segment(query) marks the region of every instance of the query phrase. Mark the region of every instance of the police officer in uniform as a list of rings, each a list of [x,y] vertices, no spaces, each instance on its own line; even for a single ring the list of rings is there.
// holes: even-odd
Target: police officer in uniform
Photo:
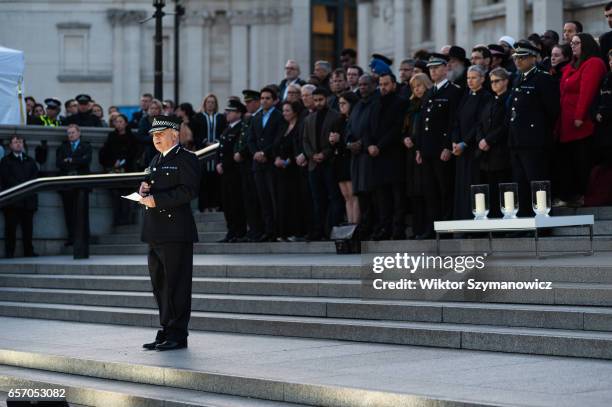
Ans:
[[[519,216],[532,216],[531,193],[531,180],[550,180],[550,168],[551,150],[554,142],[553,133],[554,125],[559,115],[560,105],[559,87],[550,74],[538,69],[536,65],[539,50],[529,42],[524,39],[515,44],[515,50],[513,57],[518,69],[518,75],[510,95],[509,137],[508,137],[513,175],[513,181],[518,183],[519,195]]]
[[[179,145],[180,118],[175,117],[157,116],[153,120],[151,130],[154,146],[159,153],[154,157],[146,171],[148,175],[140,187],[139,193],[142,197],[140,202],[145,207],[141,240],[148,243],[148,262],[153,291],[159,310],[161,328],[158,332],[154,341],[143,345],[143,349],[163,351],[186,348],[191,307],[192,276],[193,264],[193,244],[198,241],[198,234],[190,204],[198,195],[200,180],[200,167],[196,156]]]
[[[233,156],[234,147],[241,133],[242,114],[246,113],[246,108],[239,100],[231,99],[225,109],[228,125],[219,138],[219,146],[216,159],[216,171],[221,177],[221,191],[222,205],[227,226],[228,231],[226,235],[220,242],[225,243],[232,243],[242,241],[246,233],[246,220],[245,220],[239,164],[235,162]]]
[[[76,124],[82,127],[103,127],[100,119],[91,112],[91,104],[92,100],[90,96],[85,94],[80,94],[75,98],[78,103],[78,111],[77,113],[66,118],[66,124]]]
[[[252,157],[248,147],[248,131],[254,116],[256,116],[260,110],[260,92],[248,89],[242,91],[246,112],[240,125],[240,134],[234,146],[234,161],[239,164],[240,177],[242,186],[243,205],[248,227],[248,231],[243,241],[255,242],[259,240],[263,234],[263,225],[254,177]]]
[[[453,203],[454,165],[451,152],[452,148],[451,131],[455,121],[457,109],[462,95],[462,89],[448,80],[448,57],[442,54],[432,53],[427,64],[434,85],[425,94],[421,109],[421,113],[415,139],[417,164],[422,165],[424,184],[424,195],[427,212],[426,232],[416,238],[420,240],[434,237],[433,222],[437,220],[447,220],[451,218]]]
[[[62,125],[59,115],[61,108],[61,103],[58,99],[54,98],[48,98],[44,101],[46,105],[46,114],[36,117],[34,121],[33,125],[41,125],[47,127],[58,127]]]

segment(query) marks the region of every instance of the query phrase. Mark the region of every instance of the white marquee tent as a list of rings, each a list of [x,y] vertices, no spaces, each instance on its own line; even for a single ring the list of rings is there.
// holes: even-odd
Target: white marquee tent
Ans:
[[[11,125],[25,124],[25,105],[23,91],[24,55],[22,51],[10,49],[0,46],[0,124],[13,124]]]

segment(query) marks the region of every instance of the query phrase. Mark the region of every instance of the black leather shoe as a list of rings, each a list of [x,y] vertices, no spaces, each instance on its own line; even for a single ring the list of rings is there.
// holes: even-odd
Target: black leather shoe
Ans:
[[[187,339],[185,339],[181,341],[177,341],[167,340],[163,342],[156,345],[155,348],[158,351],[176,350],[179,349],[187,348]]]
[[[143,344],[142,347],[146,350],[155,350],[157,345],[162,343],[164,341],[155,340],[154,342],[148,343]]]

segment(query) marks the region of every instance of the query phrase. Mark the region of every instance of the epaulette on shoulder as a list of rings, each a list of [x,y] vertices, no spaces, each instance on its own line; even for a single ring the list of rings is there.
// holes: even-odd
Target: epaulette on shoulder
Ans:
[[[458,85],[454,83],[451,84],[457,88],[457,89],[461,89],[462,88]]]

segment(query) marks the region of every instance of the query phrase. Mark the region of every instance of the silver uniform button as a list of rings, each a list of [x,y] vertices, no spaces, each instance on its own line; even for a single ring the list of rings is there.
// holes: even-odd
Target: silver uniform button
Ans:
[[[170,214],[168,214],[168,218],[171,218],[172,215]]]
[[[156,171],[156,167],[155,168],[154,166],[153,171]]]
[[[155,180],[151,180],[151,184],[154,184],[155,182]]]
[[[169,176],[169,173],[167,171],[166,176]]]
[[[425,127],[425,131],[428,131],[429,130],[428,127]]]
[[[534,124],[532,124],[529,126],[533,128],[534,126]]]

